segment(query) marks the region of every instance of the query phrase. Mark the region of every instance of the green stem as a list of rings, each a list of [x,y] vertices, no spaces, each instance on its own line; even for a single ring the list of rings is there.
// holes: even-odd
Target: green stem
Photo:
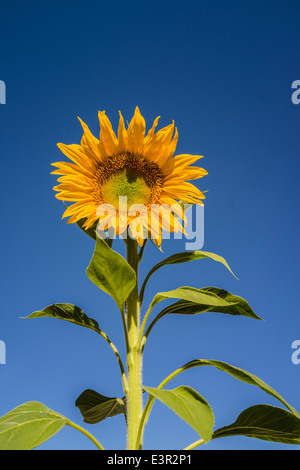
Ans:
[[[186,447],[184,450],[192,450],[199,446],[205,442],[203,439],[199,439],[201,440],[198,440]]]
[[[68,419],[66,417],[66,424],[75,429],[76,429],[82,433],[90,439],[96,446],[99,450],[104,450],[104,449],[100,443],[86,430],[80,426],[74,423]]]
[[[144,297],[144,293],[145,291],[146,285],[152,273],[152,270],[151,270],[146,277],[143,283],[142,287],[140,291],[139,297],[140,305],[142,305]]]
[[[111,341],[106,334],[106,333],[99,329],[94,330],[96,331],[105,339],[112,349],[116,357],[120,368],[122,379],[123,389],[125,393],[126,394],[128,390],[128,386],[127,382],[126,373],[123,364],[122,360],[118,351],[114,344]]]
[[[141,386],[142,380],[142,364],[140,351],[138,341],[140,329],[140,309],[138,297],[138,249],[137,242],[129,237],[126,244],[127,248],[127,261],[134,270],[136,274],[137,280],[136,285],[127,300],[127,317],[128,339],[128,351],[127,356],[128,378],[127,407],[127,450],[136,450],[141,447],[136,447],[137,437],[142,411],[142,390]]]
[[[138,258],[139,262],[141,261],[143,256],[144,250],[146,246],[146,244],[148,240],[146,239],[145,239],[143,244],[139,252]]]
[[[141,351],[143,351],[145,343],[146,340],[145,335],[143,335],[146,325],[148,318],[152,310],[152,302],[144,317],[142,323],[139,334],[138,341],[139,346]]]
[[[93,326],[87,325],[84,326],[98,333],[109,345],[113,351],[117,359],[120,368],[122,379],[123,388],[125,393],[127,392],[127,383],[126,374],[122,360],[120,355],[116,347],[113,343],[109,338],[106,333],[99,328],[94,325]],[[126,345],[127,347],[127,336],[125,333]],[[125,324],[124,328],[125,329],[127,334],[127,327]],[[73,322],[81,326],[82,324],[77,322]]]
[[[121,314],[123,327],[125,339],[126,351],[127,353],[129,348],[128,345],[128,334],[127,327],[126,316],[127,316],[122,309]],[[126,303],[125,301],[125,311],[127,311]]]
[[[144,321],[141,329],[141,333],[140,338],[141,338],[140,345],[141,351],[143,355],[144,348],[149,335],[152,329],[157,322],[159,320],[164,316],[168,314],[170,310],[172,314],[172,311],[171,306],[168,306],[159,313],[150,324],[147,328],[145,332],[144,334],[144,332],[145,326],[146,328],[146,322],[149,316],[148,311],[146,321]],[[149,311],[151,307],[152,306],[150,306]],[[144,329],[143,328],[144,325]]]
[[[149,395],[148,399],[144,408],[142,416],[140,420],[137,436],[136,446],[138,447],[139,443],[142,443],[143,437],[143,433],[144,429],[149,417],[150,413],[151,410],[155,400],[155,397]],[[159,386],[158,385],[157,389],[161,389],[170,381],[176,376],[185,370],[187,369],[184,366],[179,369],[176,370],[163,380]]]

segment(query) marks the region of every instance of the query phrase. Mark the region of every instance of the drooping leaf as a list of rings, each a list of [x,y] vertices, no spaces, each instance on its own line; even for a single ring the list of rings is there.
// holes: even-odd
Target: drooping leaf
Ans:
[[[67,422],[65,417],[51,410],[41,403],[33,402],[24,403],[0,418],[0,450],[29,450],[35,448],[50,438],[60,430]]]
[[[208,290],[194,288],[194,287],[183,286],[171,291],[165,292],[161,292],[155,295],[151,303],[151,308],[158,304],[162,300],[175,298],[194,303],[204,305],[208,308],[219,307],[228,307],[234,303],[229,302],[220,296],[215,293]]]
[[[77,399],[75,404],[79,409],[83,417],[84,422],[94,424],[106,419],[106,418],[115,416],[119,414],[124,413],[124,403],[121,399],[113,397],[107,397],[102,395],[91,389],[86,389]]]
[[[173,390],[157,389],[150,387],[144,387],[142,388],[155,398],[159,400],[166,405],[194,429],[205,442],[207,442],[211,439],[214,422],[214,416],[211,408],[207,401],[196,391],[190,387],[186,386],[181,386]]]
[[[214,287],[205,287],[200,290],[213,293],[230,304],[225,305],[210,307],[206,305],[185,300],[181,300],[165,308],[158,316],[160,318],[168,314],[178,314],[189,315],[200,314],[206,312],[214,312],[235,315],[240,315],[260,320],[262,319],[256,315],[246,300],[239,296],[232,294],[226,290]]]
[[[124,303],[127,298],[135,286],[136,282],[136,276],[133,269],[121,255],[111,249],[106,242],[98,238],[93,256],[87,270],[87,274],[90,280],[101,289],[108,294],[112,296],[121,311],[123,310]]]
[[[221,361],[215,360],[198,359],[189,362],[183,366],[180,370],[182,372],[189,369],[196,367],[207,366],[212,366],[227,373],[231,375],[235,378],[241,381],[258,387],[268,394],[273,397],[279,401],[296,416],[300,418],[299,413],[290,405],[287,402],[282,396],[271,387],[258,377],[253,374],[246,371],[240,368],[233,366]]]
[[[149,272],[145,279],[140,292],[140,298],[141,302],[143,301],[144,293],[146,285],[149,279],[156,271],[162,267],[167,265],[178,264],[201,259],[209,258],[213,260],[221,263],[232,273],[234,277],[236,277],[232,271],[228,264],[224,258],[216,254],[197,250],[198,251],[193,251],[189,252],[189,251],[184,252],[175,254],[163,260],[154,266]]]
[[[269,405],[255,405],[242,412],[234,423],[216,430],[213,434],[213,439],[224,437],[235,436],[239,435],[286,444],[300,444],[300,419],[292,413],[289,412],[280,408]]]
[[[89,318],[80,308],[72,304],[66,303],[57,303],[46,307],[43,310],[34,312],[30,315],[24,318],[29,319],[43,317],[50,317],[65,320],[78,325],[93,329],[99,332],[100,330],[98,323],[93,319]]]

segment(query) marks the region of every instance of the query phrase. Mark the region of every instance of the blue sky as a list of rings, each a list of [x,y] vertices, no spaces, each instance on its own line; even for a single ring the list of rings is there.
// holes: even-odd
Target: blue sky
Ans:
[[[80,424],[81,417],[73,402],[86,387],[108,396],[122,396],[118,365],[108,345],[92,332],[65,322],[50,319],[26,320],[19,318],[54,302],[70,302],[79,306],[101,326],[124,353],[121,320],[112,300],[89,281],[85,271],[93,252],[93,242],[76,227],[61,220],[63,206],[54,196],[55,177],[50,175],[51,163],[62,159],[56,143],[80,143],[81,131],[78,115],[98,134],[97,110],[105,110],[116,129],[119,108],[128,121],[138,105],[149,126],[159,114],[161,127],[174,120],[179,132],[177,153],[204,154],[203,165],[210,174],[196,184],[202,190],[208,190],[205,208],[205,241],[203,249],[224,256],[240,280],[235,279],[222,265],[206,260],[165,268],[151,277],[145,297],[145,307],[157,291],[169,290],[182,285],[221,287],[245,298],[264,322],[216,314],[189,317],[171,316],[162,319],[153,330],[145,351],[144,384],[155,387],[172,371],[194,358],[218,359],[245,369],[257,375],[283,395],[290,404],[300,411],[299,388],[300,365],[291,363],[291,343],[300,338],[298,297],[299,279],[299,139],[300,107],[291,103],[292,81],[300,79],[299,58],[299,2],[239,1],[161,1],[147,2],[59,1],[1,2],[1,45],[0,78],[6,82],[8,104],[0,106],[0,128],[2,224],[2,304],[0,320],[0,339],[6,343],[7,363],[0,366],[0,415],[26,401],[37,400]],[[243,409],[258,403],[278,404],[271,397],[214,369],[203,368],[186,372],[171,383],[173,387],[183,384],[194,387],[210,402],[216,417],[216,428],[232,423]],[[181,449],[197,439],[195,432],[163,405],[156,402],[145,432],[145,449]],[[95,425],[84,425],[108,450],[125,448],[125,424],[122,415]],[[293,447],[240,437],[215,440],[203,449],[289,449]],[[93,445],[75,430],[65,428],[40,449],[92,449]],[[184,240],[165,242],[163,255],[151,245],[147,246],[141,271],[141,279],[150,267],[164,257],[184,249]],[[113,246],[123,253],[121,240]]]

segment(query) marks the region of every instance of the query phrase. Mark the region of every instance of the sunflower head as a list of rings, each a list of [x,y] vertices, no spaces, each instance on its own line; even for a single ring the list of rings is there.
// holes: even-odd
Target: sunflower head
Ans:
[[[84,226],[87,230],[98,220],[103,230],[112,227],[117,235],[126,231],[129,225],[133,237],[142,245],[145,236],[151,236],[157,245],[161,245],[162,229],[172,232],[180,230],[184,231],[182,223],[185,219],[181,206],[177,204],[179,200],[194,204],[203,204],[204,194],[189,181],[206,175],[208,171],[196,166],[190,166],[202,156],[183,154],[174,156],[178,139],[178,133],[173,123],[155,133],[159,117],[154,122],[147,134],[145,121],[137,107],[130,123],[126,129],[121,111],[117,135],[113,130],[111,124],[104,111],[99,113],[100,133],[99,139],[93,136],[86,124],[79,118],[84,131],[80,145],[75,144],[69,145],[59,143],[58,147],[69,158],[70,162],[58,162],[51,164],[57,168],[51,173],[59,175],[58,184],[54,189],[59,200],[72,202],[62,217],[69,217],[68,223],[77,222],[81,219],[86,219]]]

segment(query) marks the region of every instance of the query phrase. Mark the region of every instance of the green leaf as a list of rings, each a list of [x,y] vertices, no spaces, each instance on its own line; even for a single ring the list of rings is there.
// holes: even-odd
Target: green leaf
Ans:
[[[121,311],[123,310],[124,303],[127,298],[135,286],[136,282],[136,275],[133,269],[121,255],[111,249],[106,242],[98,238],[96,244],[95,250],[91,261],[87,269],[87,274],[90,280],[101,289],[108,294],[112,296]]]
[[[87,230],[84,226],[84,225],[87,220],[87,218],[82,218],[76,222],[76,225],[86,234],[95,241],[97,240],[97,232],[98,221],[97,221],[89,228]],[[107,244],[111,247],[113,242],[113,238],[111,238],[108,236],[107,240],[105,240]],[[69,207],[64,203],[65,208]]]
[[[159,400],[166,405],[194,429],[205,442],[207,442],[211,439],[214,422],[214,416],[211,408],[207,401],[196,391],[190,387],[186,386],[181,386],[173,390],[157,389],[150,387],[144,387],[142,388],[155,398]]]
[[[200,314],[206,312],[214,312],[235,315],[240,315],[260,320],[262,319],[256,315],[245,299],[239,296],[232,294],[226,290],[214,287],[206,287],[201,289],[203,291],[212,293],[229,303],[226,305],[210,307],[204,304],[181,300],[167,307],[158,315],[157,319],[169,314],[178,314],[189,315]]]
[[[50,438],[60,430],[67,422],[66,418],[51,410],[39,402],[28,402],[14,409],[0,418],[0,450],[29,450],[38,446]]]
[[[180,372],[196,367],[205,366],[212,366],[227,373],[231,375],[235,378],[243,382],[253,385],[257,386],[271,396],[278,400],[296,416],[300,418],[299,414],[292,406],[288,404],[284,398],[271,387],[259,378],[253,374],[246,371],[240,368],[233,366],[221,361],[213,360],[198,359],[185,364],[180,370]]]
[[[184,215],[187,211],[187,210],[191,208],[194,204],[195,203],[190,203],[182,201],[183,200],[178,200],[177,203],[181,205],[184,212]],[[177,220],[181,221],[183,219],[180,217],[174,212],[174,215]]]
[[[300,419],[293,414],[280,408],[268,405],[255,405],[243,411],[234,423],[216,430],[213,434],[213,439],[224,437],[235,436],[241,435],[254,438],[287,444],[300,444]]]
[[[213,253],[201,251],[197,251],[185,252],[175,254],[169,257],[155,265],[149,272],[144,281],[140,294],[140,301],[142,302],[143,300],[145,288],[148,281],[152,274],[162,267],[167,265],[178,264],[201,259],[209,258],[213,260],[221,263],[232,273],[234,277],[236,277],[229,266],[225,259],[222,257]]]
[[[91,389],[87,389],[76,400],[75,404],[79,409],[86,423],[94,424],[104,420],[109,417],[112,417],[122,413],[124,413],[125,406],[123,400],[117,398],[107,397],[102,395]]]
[[[77,226],[86,234],[91,238],[96,241],[98,240],[97,231],[98,221],[95,222],[91,227],[87,229],[84,227],[83,226],[87,219],[85,217],[84,219],[80,219],[80,220],[76,222]],[[108,246],[111,247],[113,243],[113,237],[111,237],[110,238],[109,233],[107,233],[107,238],[105,239],[103,239]]]
[[[83,218],[76,222],[76,225],[86,234],[94,240],[96,241],[97,237],[96,234],[96,230],[98,222],[96,221],[89,229],[85,229],[83,226],[84,224],[87,220],[87,218]],[[66,209],[69,207],[67,205],[64,201],[63,203]]]
[[[232,305],[232,302],[229,302],[220,296],[213,292],[208,290],[202,289],[198,289],[193,287],[183,286],[171,291],[165,292],[161,292],[156,294],[151,303],[151,309],[162,300],[175,298],[194,303],[204,305],[208,308],[219,307],[228,307]]]
[[[198,299],[199,303],[186,300],[180,300],[164,308],[154,319],[150,324],[145,334],[145,338],[148,338],[150,332],[159,319],[167,315],[171,314],[192,315],[201,314],[205,312],[215,312],[233,315],[241,315],[255,319],[262,320],[253,311],[247,302],[242,298],[222,289],[213,287],[206,287],[198,290],[198,292],[202,294],[213,294],[219,298],[228,302],[224,305],[212,306],[210,297],[205,299],[209,302],[207,304],[201,303],[200,294]],[[145,341],[144,339],[142,348],[143,347],[144,349]],[[153,302],[157,303],[154,297]],[[153,306],[151,303],[150,310]],[[194,292],[193,294],[194,300],[195,300]]]
[[[72,304],[66,303],[59,303],[48,306],[40,311],[36,311],[24,318],[29,319],[43,317],[49,317],[56,318],[68,321],[75,324],[96,330],[97,332],[101,331],[97,322],[89,317],[78,307]]]
[[[91,238],[96,241],[97,239],[96,230],[98,223],[98,221],[94,223],[91,227],[87,229],[83,227],[83,226],[87,219],[85,218],[78,220],[76,223],[79,228],[86,234]]]

